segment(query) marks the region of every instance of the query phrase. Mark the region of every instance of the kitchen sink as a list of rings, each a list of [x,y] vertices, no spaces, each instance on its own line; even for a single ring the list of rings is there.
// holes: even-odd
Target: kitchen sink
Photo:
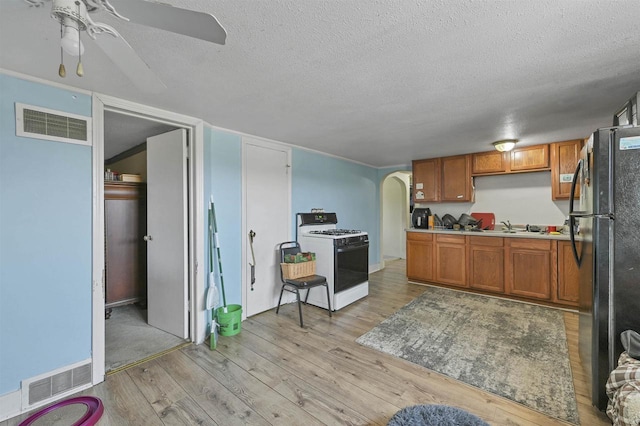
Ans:
[[[486,233],[503,234],[507,233],[512,234],[522,234],[531,233],[525,230],[483,230],[482,232]]]

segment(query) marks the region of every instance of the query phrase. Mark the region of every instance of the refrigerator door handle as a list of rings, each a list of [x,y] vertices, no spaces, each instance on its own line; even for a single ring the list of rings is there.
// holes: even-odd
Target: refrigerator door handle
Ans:
[[[578,178],[582,165],[583,160],[581,159],[578,163],[575,171],[573,176],[570,195],[569,206],[569,226],[571,245],[573,254],[577,265],[580,266],[582,258],[578,253],[575,238],[575,231],[576,217],[580,217],[584,216],[586,212],[574,212],[574,207],[575,191]]]

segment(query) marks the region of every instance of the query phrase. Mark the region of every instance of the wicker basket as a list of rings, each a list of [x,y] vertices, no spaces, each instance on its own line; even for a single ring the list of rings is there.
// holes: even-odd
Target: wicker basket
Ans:
[[[282,272],[285,279],[295,279],[312,275],[315,275],[316,271],[316,261],[307,261],[309,262],[293,263],[281,263]]]

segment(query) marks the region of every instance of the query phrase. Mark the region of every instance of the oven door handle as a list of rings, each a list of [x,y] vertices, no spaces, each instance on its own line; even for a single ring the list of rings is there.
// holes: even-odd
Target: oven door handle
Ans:
[[[368,248],[369,244],[368,243],[366,244],[359,245],[355,246],[352,246],[340,247],[336,249],[336,252],[339,253],[348,252],[357,250],[365,248]]]

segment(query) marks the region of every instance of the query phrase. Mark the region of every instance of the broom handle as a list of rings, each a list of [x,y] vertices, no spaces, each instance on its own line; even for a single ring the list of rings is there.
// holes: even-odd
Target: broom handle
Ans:
[[[223,299],[223,305],[225,309],[227,307],[224,283],[222,266],[220,252],[220,246],[218,238],[217,226],[215,212],[215,207],[213,202],[211,202],[211,206],[213,222],[213,227],[215,244],[219,270],[219,275],[222,293]]]
[[[209,224],[208,223],[209,235],[209,273],[214,272],[213,265],[213,248],[214,250],[213,240],[214,236],[213,231],[213,219],[211,206],[210,206],[208,214]],[[215,283],[211,283],[212,286]]]

